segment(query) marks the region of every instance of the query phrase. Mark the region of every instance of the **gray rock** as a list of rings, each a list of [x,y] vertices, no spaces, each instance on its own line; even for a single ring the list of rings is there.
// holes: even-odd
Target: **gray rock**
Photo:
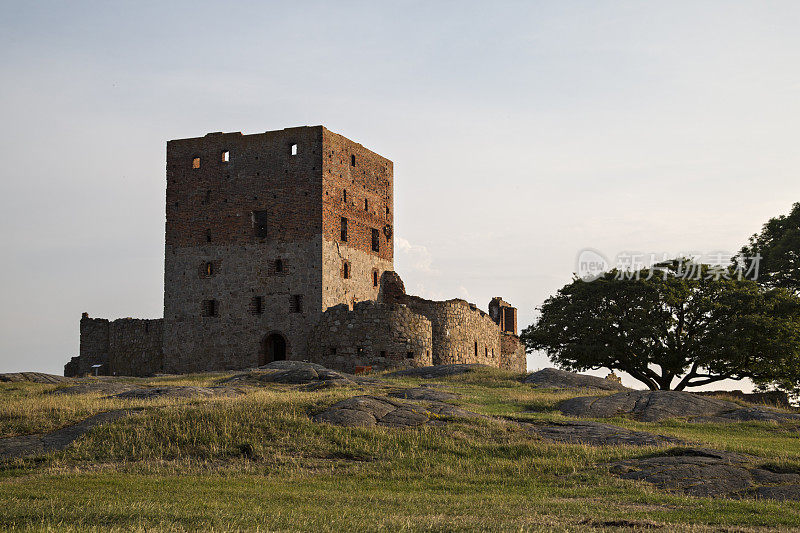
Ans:
[[[416,411],[412,408],[398,408],[388,413],[378,421],[379,425],[393,427],[415,427],[427,423],[430,419],[426,411]]]
[[[571,389],[592,389],[616,391],[625,391],[630,389],[620,384],[610,380],[594,376],[584,375],[553,368],[546,368],[530,374],[525,377],[523,382],[542,388]]]
[[[312,368],[298,368],[263,374],[264,378],[262,381],[270,381],[278,383],[299,384],[305,384],[314,381],[319,381],[321,378],[317,372],[317,371]]]
[[[438,365],[405,369],[396,371],[389,374],[390,376],[403,377],[438,378],[461,374],[492,367],[480,364],[451,364],[449,365]]]
[[[727,452],[702,448],[675,449],[668,454],[645,458],[624,460],[610,464],[610,471],[621,478],[646,481],[666,490],[683,492],[695,496],[768,497],[779,499],[797,499],[800,494],[797,488],[800,483],[800,475],[793,473],[777,473],[753,464],[753,457]]]
[[[84,420],[80,423],[57,430],[48,434],[29,435],[16,437],[11,437],[0,439],[0,459],[4,460],[35,455],[39,455],[67,448],[70,444],[96,426],[113,421],[128,415],[133,411],[119,410],[114,410],[95,415]]]
[[[306,384],[303,390],[310,391],[315,391],[333,388],[338,388],[353,385],[352,381],[345,379],[329,379],[331,380],[316,381]]]
[[[356,383],[360,381],[352,376],[332,370],[317,364],[297,361],[276,361],[264,366],[235,375],[222,381],[222,383],[245,383],[257,385],[268,383],[300,384],[309,385],[306,390],[315,390],[326,387],[318,384],[325,381],[337,381],[337,386]]]
[[[731,411],[725,411],[710,417],[700,417],[692,420],[699,422],[752,421],[773,421],[777,422],[789,420],[793,420],[800,421],[800,414],[787,412],[783,410],[767,406],[759,406],[746,408],[742,407]]]
[[[289,370],[301,369],[328,370],[327,368],[319,364],[302,361],[284,360],[274,361],[260,367],[260,369],[266,369]]]
[[[58,388],[50,392],[55,395],[101,394],[108,396],[140,389],[141,386],[137,384],[108,381],[98,381],[100,382],[84,383],[70,387]]]
[[[563,414],[570,416],[598,418],[607,418],[617,416],[630,416],[639,421],[657,421],[669,418],[685,418],[691,421],[783,420],[800,420],[800,415],[765,407],[744,408],[731,402],[680,391],[629,391],[602,397],[598,396],[581,397],[569,399],[561,403],[559,408]]]
[[[374,427],[377,422],[375,416],[369,412],[358,410],[343,408],[331,408],[317,415],[312,419],[316,422],[323,422],[341,426],[352,427]]]
[[[134,389],[113,395],[113,397],[123,399],[146,399],[171,398],[208,397],[221,396],[235,396],[243,393],[243,391],[233,388],[227,387],[207,387],[185,386],[162,386]]]
[[[440,402],[444,402],[456,399],[459,395],[452,393],[428,387],[416,387],[388,393],[391,397],[414,400],[419,400]]]
[[[800,500],[800,484],[792,484],[794,485],[774,486],[763,486],[753,489],[742,495],[744,497],[748,497],[760,499],[789,500]]]
[[[612,425],[593,422],[566,422],[553,425],[541,425],[529,424],[529,429],[547,440],[566,443],[585,444],[596,446],[657,446],[681,444],[687,443],[679,438],[674,437],[627,429]]]
[[[94,383],[86,383],[54,390],[51,394],[58,395],[101,394],[108,398],[133,399],[179,398],[224,396],[232,396],[245,393],[242,390],[230,387],[208,387],[163,385],[154,387],[150,386],[109,381],[103,381]]]
[[[63,383],[74,382],[73,378],[37,372],[17,372],[15,373],[0,373],[0,382],[23,382],[46,383]]]
[[[477,418],[483,418],[484,416],[461,408],[447,403],[432,402],[426,407],[426,411],[438,417]]]
[[[371,413],[378,421],[389,413],[399,408],[404,408],[406,404],[385,398],[381,398],[370,396],[357,396],[338,402],[334,407],[345,409],[351,409]]]
[[[357,396],[338,402],[312,418],[316,422],[325,422],[337,425],[353,427],[371,427],[375,426],[396,427],[416,427],[431,423],[432,419],[440,423],[442,417],[479,416],[447,404],[437,404],[429,408],[424,409],[412,404],[391,399],[371,396]]]

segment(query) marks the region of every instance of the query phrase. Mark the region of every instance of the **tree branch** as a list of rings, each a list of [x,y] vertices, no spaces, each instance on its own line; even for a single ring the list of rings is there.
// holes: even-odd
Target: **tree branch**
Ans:
[[[699,386],[719,381],[727,379],[738,381],[744,379],[744,376],[733,377],[733,375],[724,375],[720,376],[714,376],[698,381],[694,382],[690,382],[687,386]]]
[[[678,385],[673,389],[677,391],[683,390],[687,386],[693,377],[697,377],[697,371],[699,367],[699,362],[695,361],[692,365],[690,370],[678,384]]]

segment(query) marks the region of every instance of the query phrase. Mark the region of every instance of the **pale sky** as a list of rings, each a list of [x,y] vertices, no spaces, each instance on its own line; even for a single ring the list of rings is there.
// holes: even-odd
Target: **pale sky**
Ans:
[[[320,123],[395,161],[395,266],[411,292],[434,298],[463,297],[485,309],[491,296],[502,296],[519,308],[520,327],[528,326],[541,302],[571,279],[578,251],[590,246],[612,257],[622,250],[655,253],[735,251],[770,217],[786,212],[800,197],[800,3],[792,1],[550,2],[394,2],[3,2],[0,24],[0,162],[1,283],[4,305],[0,306],[0,371],[32,370],[61,373],[65,362],[78,352],[80,312],[96,317],[162,317],[165,141],[217,131],[252,133]],[[549,366],[544,357],[531,357],[529,370]]]

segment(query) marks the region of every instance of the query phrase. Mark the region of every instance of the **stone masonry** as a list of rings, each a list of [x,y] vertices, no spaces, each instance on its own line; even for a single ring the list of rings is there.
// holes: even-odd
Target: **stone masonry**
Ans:
[[[238,133],[215,133],[167,142],[164,319],[152,320],[123,319],[112,321],[82,317],[80,354],[65,365],[65,375],[87,374],[95,363],[103,374],[140,375],[248,368],[281,359],[314,360],[335,368],[351,370],[356,366],[394,367],[477,362],[524,371],[524,352],[516,336],[516,310],[505,302],[499,319],[462,300],[435,302],[404,294],[383,298],[385,280],[400,280],[393,271],[393,162],[321,126],[291,128],[250,135]],[[506,316],[513,311],[513,326]]]
[[[93,365],[99,364],[98,375],[149,375],[163,370],[162,346],[163,342],[163,319],[139,319],[125,318],[112,321],[90,317],[84,312],[80,322],[80,355],[71,359],[65,366],[65,376],[74,376],[94,374]]]
[[[432,365],[432,333],[430,321],[403,305],[389,305],[373,301],[357,302],[351,311],[345,303],[329,308],[323,315],[308,343],[307,354],[310,361],[352,373],[357,366],[369,366],[376,370],[380,369],[428,366]]]

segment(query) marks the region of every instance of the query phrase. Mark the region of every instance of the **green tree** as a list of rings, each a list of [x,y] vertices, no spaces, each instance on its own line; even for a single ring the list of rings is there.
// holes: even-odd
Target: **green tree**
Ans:
[[[774,288],[781,287],[800,294],[800,203],[795,203],[788,215],[782,215],[771,219],[762,227],[761,231],[750,238],[748,244],[741,249],[740,254],[744,259],[744,268],[752,273],[746,277],[752,278],[757,269],[757,281],[767,287]]]
[[[730,279],[730,272],[717,270],[685,260],[676,260],[633,273],[612,271],[594,281],[574,280],[545,301],[536,322],[523,331],[521,337],[529,352],[544,350],[558,366],[575,371],[604,368],[626,372],[652,389],[682,389],[722,380],[751,378],[757,383],[780,382],[786,384],[797,383],[800,378],[797,369],[800,358],[800,298],[785,289],[766,289],[749,280]]]

